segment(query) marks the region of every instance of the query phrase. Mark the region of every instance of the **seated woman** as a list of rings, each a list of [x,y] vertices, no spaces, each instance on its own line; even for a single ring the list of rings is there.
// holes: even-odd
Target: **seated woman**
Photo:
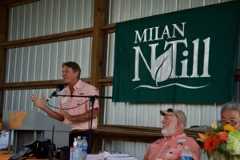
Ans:
[[[236,129],[240,131],[240,104],[236,103],[226,103],[228,104],[224,104],[221,110],[221,121],[222,125],[230,124],[232,126]],[[224,153],[217,151],[209,155],[209,160],[240,160],[240,155],[232,155]]]
[[[221,122],[223,125],[228,124],[232,125],[235,129],[240,130],[240,104],[236,103],[226,103],[228,104],[224,104],[223,108],[221,110]]]

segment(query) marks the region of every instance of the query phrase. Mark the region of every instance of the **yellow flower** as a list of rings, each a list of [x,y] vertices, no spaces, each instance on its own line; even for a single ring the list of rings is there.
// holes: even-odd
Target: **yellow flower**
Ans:
[[[224,130],[230,132],[238,131],[232,126],[233,125],[227,124],[225,125],[224,126]]]

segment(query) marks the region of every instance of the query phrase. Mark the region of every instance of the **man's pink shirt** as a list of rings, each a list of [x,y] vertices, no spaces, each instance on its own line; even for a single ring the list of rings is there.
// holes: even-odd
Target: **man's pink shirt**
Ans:
[[[186,136],[186,134],[181,134],[176,136],[172,136],[167,138],[166,137],[158,140],[151,144],[148,148],[148,160],[155,160],[159,159],[164,158],[169,151],[173,152],[177,150],[178,150],[179,147],[184,147],[189,149],[192,154],[194,160],[200,160],[200,148],[193,138]],[[182,146],[178,146],[180,142]]]
[[[85,113],[90,110],[90,103],[89,98],[85,97],[61,97],[60,100],[60,108],[63,109],[67,112],[71,115],[80,115]],[[74,86],[74,90],[72,95],[83,96],[98,96],[99,94],[99,92],[97,88],[81,80],[79,80]],[[85,130],[90,128],[90,121],[75,123],[72,122],[65,118],[64,121],[65,124],[67,124],[71,125],[72,129],[74,129]],[[71,93],[69,87],[67,86],[58,94],[65,95],[71,95]],[[94,118],[92,122],[92,128],[96,128],[97,126],[97,118]],[[99,108],[99,103],[98,99],[95,99],[94,105],[94,109],[95,109]],[[67,110],[64,109],[69,109]]]

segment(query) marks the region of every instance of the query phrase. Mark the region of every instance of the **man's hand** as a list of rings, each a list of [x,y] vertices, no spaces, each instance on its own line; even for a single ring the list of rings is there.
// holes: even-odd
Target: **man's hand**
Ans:
[[[165,155],[164,160],[179,160],[180,158],[181,151],[177,148],[172,148],[168,150]]]
[[[33,103],[34,103],[35,106],[41,109],[43,109],[43,108],[47,107],[46,102],[46,100],[42,98],[36,96],[32,96],[31,98]]]

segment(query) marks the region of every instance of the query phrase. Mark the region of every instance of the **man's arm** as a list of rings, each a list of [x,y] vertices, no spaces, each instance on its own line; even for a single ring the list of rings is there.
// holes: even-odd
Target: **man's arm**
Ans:
[[[45,108],[40,108],[47,113],[49,117],[53,118],[57,120],[62,121],[64,120],[64,117],[61,113],[54,111],[51,109],[47,107],[43,107]]]
[[[93,111],[93,113],[91,113],[92,111],[90,110],[82,114],[76,115],[71,115],[67,112],[63,110],[61,110],[61,111],[65,118],[66,118],[70,121],[75,122],[83,122],[90,121],[91,119],[91,114],[93,114],[92,119],[95,119],[98,115],[98,108],[94,108]]]
[[[197,143],[193,138],[188,138],[186,143],[185,146],[186,147],[189,149],[190,149],[191,152],[194,160],[201,160],[200,147]]]
[[[57,112],[54,111],[47,106],[46,101],[45,99],[39,98],[35,96],[32,96],[32,100],[35,106],[39,108],[48,114],[48,116],[57,120],[62,121],[64,120],[64,117],[61,113]]]

